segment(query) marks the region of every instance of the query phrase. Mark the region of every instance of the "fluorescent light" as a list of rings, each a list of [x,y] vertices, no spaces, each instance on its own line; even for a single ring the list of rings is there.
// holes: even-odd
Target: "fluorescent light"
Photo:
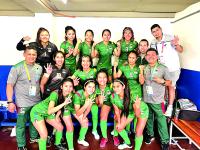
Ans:
[[[65,4],[67,4],[68,0],[60,0]]]

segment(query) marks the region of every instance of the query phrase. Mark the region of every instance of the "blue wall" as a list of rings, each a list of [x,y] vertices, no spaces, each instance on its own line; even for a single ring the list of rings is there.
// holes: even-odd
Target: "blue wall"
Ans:
[[[199,111],[200,109],[200,72],[186,69],[181,69],[181,72],[180,77],[177,83],[177,97],[180,98],[185,98],[189,99],[195,103]]]
[[[196,71],[189,70],[185,69],[181,69],[181,72],[180,77],[177,83],[177,94],[178,98],[187,98],[191,100],[197,105],[199,111],[200,109],[200,72]],[[7,100],[6,95],[6,83],[8,74],[10,70],[11,66],[0,66],[0,100]]]

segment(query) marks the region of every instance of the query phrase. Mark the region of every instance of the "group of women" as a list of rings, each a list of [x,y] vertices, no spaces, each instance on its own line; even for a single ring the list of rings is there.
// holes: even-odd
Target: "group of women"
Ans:
[[[140,150],[143,140],[143,132],[148,116],[148,108],[142,99],[142,94],[141,85],[143,84],[140,78],[143,74],[142,71],[136,63],[138,55],[137,52],[138,44],[134,39],[134,35],[133,30],[129,27],[124,27],[122,39],[115,43],[110,41],[111,33],[109,29],[104,29],[102,33],[102,41],[97,44],[93,41],[94,33],[90,29],[85,32],[85,41],[83,42],[77,38],[75,29],[68,25],[65,29],[65,41],[61,43],[59,51],[54,44],[49,41],[50,35],[47,29],[41,28],[38,30],[36,42],[28,43],[36,48],[38,54],[36,62],[40,64],[44,69],[40,84],[42,97],[43,100],[32,108],[30,116],[32,121],[40,136],[39,145],[39,150],[45,150],[48,133],[46,123],[50,124],[56,130],[55,135],[55,144],[58,149],[66,149],[61,143],[64,125],[66,128],[66,139],[69,150],[74,150],[73,132],[74,130],[72,116],[77,119],[81,126],[78,139],[78,143],[84,146],[89,146],[89,144],[85,139],[88,128],[89,121],[87,116],[91,111],[92,119],[92,133],[95,139],[99,141],[101,134],[100,147],[105,147],[108,141],[107,132],[107,122],[109,113],[113,108],[114,114],[114,128],[113,141],[115,146],[118,146],[118,149],[133,148],[127,132],[130,128],[130,123],[134,120],[135,139],[134,150]],[[24,37],[17,45],[17,49],[21,50],[25,49],[24,41],[29,40],[29,37]],[[97,130],[98,124],[98,113],[100,110],[100,125],[101,133]],[[118,134],[123,138],[124,144],[119,143]],[[99,59],[96,66],[93,60],[96,58]],[[115,58],[114,64],[111,63],[111,58]],[[61,119],[65,122],[63,126]],[[79,60],[77,62],[77,56],[79,56]],[[115,61],[117,57],[119,60]]]

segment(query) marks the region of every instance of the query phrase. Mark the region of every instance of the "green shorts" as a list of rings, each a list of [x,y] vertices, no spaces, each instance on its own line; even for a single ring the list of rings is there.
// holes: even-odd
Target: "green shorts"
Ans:
[[[75,110],[73,109],[65,109],[63,113],[63,116],[68,116],[72,114],[75,114]]]
[[[149,110],[147,104],[145,102],[141,101],[140,108],[141,111],[140,118],[148,118],[149,112]],[[130,111],[129,112],[128,118],[133,118],[131,119],[135,118],[135,112],[132,110]]]
[[[32,109],[30,113],[30,118],[32,123],[36,121],[39,121],[49,119],[55,119],[56,117],[56,115],[54,114],[48,115],[44,115],[39,112],[38,112],[33,109]]]

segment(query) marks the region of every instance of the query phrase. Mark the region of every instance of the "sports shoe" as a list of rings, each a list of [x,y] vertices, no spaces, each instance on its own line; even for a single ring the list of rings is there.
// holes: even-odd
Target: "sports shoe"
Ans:
[[[118,149],[119,149],[132,148],[131,144],[127,145],[129,144],[123,143],[122,145],[121,143],[118,147]]]
[[[112,130],[111,133],[112,136],[114,136],[114,130]]]
[[[172,105],[168,105],[167,109],[164,115],[167,117],[171,117],[172,115],[173,108]]]
[[[106,138],[102,138],[100,143],[100,147],[103,148],[104,148],[106,144],[108,141],[108,139]]]
[[[32,139],[30,137],[30,142],[31,144],[36,143],[37,143],[39,139],[38,138]]]
[[[84,146],[89,146],[89,143],[87,141],[83,140],[78,140],[78,144],[80,144]]]
[[[97,131],[92,131],[92,133],[97,141],[98,139],[99,141],[100,137]]]
[[[169,143],[165,143],[161,144],[161,149],[164,150],[169,150]]]
[[[55,145],[55,149],[58,150],[67,150],[67,148],[66,148],[61,144],[57,144],[59,145]]]
[[[146,144],[151,144],[151,142],[155,139],[154,136],[153,136],[146,134],[145,139],[144,140]]]
[[[18,150],[27,150],[27,147],[25,146],[21,147],[18,147]]]
[[[113,136],[114,145],[117,146],[120,144],[119,140],[117,136]]]

